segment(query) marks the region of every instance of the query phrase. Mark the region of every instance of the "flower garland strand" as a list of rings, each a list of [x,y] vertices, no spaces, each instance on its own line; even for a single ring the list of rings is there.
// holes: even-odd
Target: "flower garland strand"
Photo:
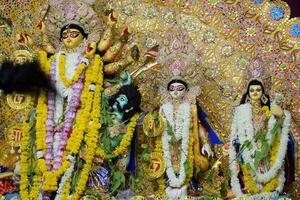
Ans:
[[[91,120],[89,125],[87,134],[85,135],[84,140],[87,145],[87,152],[90,152],[86,156],[85,163],[82,170],[78,181],[76,187],[75,193],[71,195],[71,199],[77,200],[85,190],[87,179],[88,181],[88,175],[90,171],[92,166],[93,160],[96,150],[99,135],[98,131],[101,127],[100,119],[101,117],[101,96],[103,89],[103,74],[102,70],[103,66],[103,62],[101,61],[100,56],[96,56],[94,67],[94,73],[91,74],[92,84],[97,84],[94,92],[92,87],[89,87],[90,91],[95,94],[93,101],[91,116]]]
[[[282,182],[280,173],[278,174],[273,178],[264,186],[261,188],[257,188],[256,184],[254,179],[252,178],[250,173],[245,165],[243,165],[242,168],[243,169],[245,182],[247,186],[248,191],[249,191],[252,193],[260,193],[274,191],[280,184],[284,184],[284,181]],[[271,151],[270,160],[270,166],[273,166],[275,161],[278,156],[280,144],[280,139],[278,135],[275,140]],[[281,174],[282,172],[284,170],[281,170]]]
[[[161,111],[170,124],[172,128],[174,132],[176,139],[182,139],[181,146],[181,154],[180,165],[179,176],[176,176],[172,165],[172,160],[171,156],[169,143],[171,140],[171,136],[169,135],[166,126],[163,134],[162,139],[164,158],[166,162],[167,167],[166,172],[168,178],[169,186],[178,188],[181,187],[184,183],[186,179],[186,174],[184,165],[187,160],[188,151],[189,145],[189,140],[190,110],[190,104],[186,103],[181,104],[178,109],[182,112],[177,112],[176,118],[174,121],[173,116],[174,112],[172,104],[168,103],[162,106]],[[175,125],[177,121],[180,117],[184,120],[181,124],[181,127],[177,128],[176,129]],[[169,119],[173,119],[170,123]],[[183,114],[183,116],[178,116]]]
[[[255,180],[253,180],[248,170],[245,166],[241,166],[244,172],[246,186],[250,192],[255,193],[261,192],[262,197],[266,197],[268,198],[277,194],[282,191],[285,179],[283,173],[284,175],[284,170],[282,170],[282,165],[284,157],[286,153],[288,138],[289,131],[291,120],[291,116],[289,112],[285,110],[284,112],[285,116],[283,123],[283,127],[280,134],[277,137],[273,143],[270,158],[270,162],[271,166],[269,171],[264,174],[258,173],[260,172],[255,172]],[[244,104],[237,107],[234,115],[231,130],[231,143],[237,139],[235,138],[239,138],[242,146],[245,140],[251,141],[254,136],[253,130],[252,119],[251,104]],[[229,154],[230,162],[230,169],[232,174],[231,178],[231,182],[234,193],[238,196],[242,196],[243,194],[241,187],[238,180],[236,167],[238,164],[236,160],[236,153],[234,145],[230,145],[230,150]],[[256,145],[254,143],[253,145],[251,145],[255,148],[248,151],[247,149],[243,151],[243,157],[245,162],[247,163],[251,162],[251,153],[255,152]],[[276,121],[274,117],[275,116],[271,116],[268,123],[268,130],[266,138],[270,138],[269,134],[275,125]],[[267,183],[262,189],[258,189],[256,186],[256,182]],[[256,197],[259,197],[260,194],[257,194]],[[244,124],[248,124],[245,128]],[[269,177],[265,177],[266,173]],[[277,192],[269,192],[275,190]],[[278,171],[280,172],[278,175]],[[264,176],[264,180],[262,180]]]
[[[29,169],[28,155],[29,141],[29,135],[28,135],[30,130],[29,121],[27,118],[31,108],[33,107],[34,102],[31,100],[30,104],[24,112],[23,120],[22,139],[21,143],[20,176],[21,177],[20,184],[20,192],[21,198],[26,200],[30,199],[34,199],[34,200],[38,198],[39,190],[41,184],[41,180],[42,176],[37,170],[36,175],[33,179],[33,184],[30,191],[29,189],[27,173]],[[50,64],[55,57],[56,56],[51,56],[50,59],[47,59],[47,53],[43,51],[39,51],[39,59],[42,71],[46,74],[49,74]],[[46,100],[42,97],[38,103],[38,105],[36,113],[45,117],[44,106],[46,106],[42,103]],[[43,149],[45,146],[42,140],[37,140],[35,145],[38,145],[38,148]],[[45,135],[44,131],[38,128],[36,134],[40,134]],[[42,121],[37,121],[37,127],[43,128]],[[41,92],[40,96],[45,96],[45,93]]]
[[[61,54],[59,60],[59,75],[65,86],[68,87],[72,85],[79,80],[80,77],[83,72],[86,68],[88,66],[84,62],[79,65],[75,73],[72,78],[71,80],[67,79],[66,74],[66,56],[63,54]]]
[[[29,122],[27,118],[27,112],[25,112],[26,114],[24,115],[22,120],[23,120],[22,138],[20,148],[21,148],[20,163],[20,173],[21,177],[20,182],[20,194],[22,199],[27,200],[29,199],[28,194],[28,189],[29,191],[28,184],[28,178],[27,174],[28,168],[28,154],[29,138],[28,133],[30,129]]]
[[[101,112],[99,107],[101,96],[103,80],[102,68],[103,64],[99,56],[96,56],[93,68],[90,68],[86,74],[86,79],[89,80],[90,84],[86,85],[85,89],[91,94],[95,95],[93,99],[94,100],[90,99],[93,103],[91,115],[90,125],[84,139],[87,145],[87,152],[90,152],[86,157],[86,162],[81,172],[80,177],[78,181],[75,193],[70,196],[69,194],[70,190],[70,180],[71,182],[70,176],[73,170],[71,166],[65,173],[61,181],[57,195],[55,198],[56,200],[63,199],[77,199],[81,195],[84,190],[88,176],[88,174],[91,168],[92,162],[94,155],[92,152],[95,152],[96,145],[98,140],[98,130],[101,125],[99,121]],[[96,139],[90,140],[86,138],[94,138]],[[96,88],[93,87],[96,83]]]
[[[29,168],[28,156],[29,152],[29,134],[28,136],[30,129],[29,120],[28,116],[33,105],[33,101],[31,101],[29,105],[24,111],[23,117],[22,120],[23,124],[22,129],[22,138],[20,148],[21,148],[20,163],[20,174],[21,178],[20,183],[20,195],[22,199],[27,200],[32,199],[36,199],[38,195],[39,184],[38,186],[38,184],[41,177],[36,177],[34,180],[34,184],[30,191],[29,185],[28,182],[28,177],[27,173]]]
[[[114,157],[116,157],[123,153],[127,148],[130,144],[135,130],[136,125],[140,115],[138,114],[136,114],[132,117],[131,118],[127,128],[125,135],[123,137],[122,141],[121,141],[119,146],[114,149],[111,155]],[[101,157],[103,158],[107,158],[109,157],[104,150],[100,147],[98,147],[97,150],[96,155]]]
[[[283,125],[280,136],[280,142],[278,152],[279,153],[270,158],[272,158],[272,162],[274,163],[268,171],[269,172],[265,173],[256,172],[256,181],[260,182],[261,183],[265,183],[269,181],[271,179],[275,177],[277,172],[282,169],[281,168],[282,164],[284,161],[287,149],[289,138],[289,134],[291,123],[291,115],[288,111],[284,110],[284,114],[285,118],[283,122]],[[268,126],[269,132],[268,130],[268,134],[273,128],[275,124],[274,122],[274,125],[272,125]],[[273,115],[271,118],[274,117]]]
[[[86,128],[89,119],[92,106],[94,92],[90,92],[90,86],[95,78],[99,73],[93,73],[100,70],[100,65],[102,70],[102,62],[100,57],[96,55],[95,59],[94,66],[89,68],[87,68],[85,76],[85,83],[83,91],[81,97],[81,109],[77,113],[73,130],[70,137],[67,142],[66,149],[67,154],[64,154],[62,165],[55,171],[47,171],[47,168],[45,160],[41,155],[37,162],[38,169],[43,175],[44,179],[44,183],[42,187],[44,191],[56,191],[58,178],[62,176],[70,166],[70,160],[68,159],[68,155],[77,155],[84,137],[84,132]],[[43,94],[39,99],[38,107],[42,107],[39,109],[42,114],[37,116],[37,121],[45,121],[47,114],[47,106],[45,106],[45,97]],[[39,144],[39,150],[43,153],[45,152],[45,148],[42,148],[46,145],[42,142],[44,139],[46,134],[37,135],[37,140]],[[46,127],[41,123],[38,124],[41,126],[41,132],[44,133],[46,132]]]

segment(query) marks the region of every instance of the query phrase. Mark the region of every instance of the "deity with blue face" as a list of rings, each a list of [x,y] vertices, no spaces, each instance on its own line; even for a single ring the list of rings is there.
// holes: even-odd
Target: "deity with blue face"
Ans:
[[[136,86],[130,85],[125,85],[120,88],[119,92],[112,97],[111,97],[109,101],[110,111],[113,116],[113,123],[115,124],[126,123],[135,113],[139,112],[139,107],[141,100],[141,96]]]

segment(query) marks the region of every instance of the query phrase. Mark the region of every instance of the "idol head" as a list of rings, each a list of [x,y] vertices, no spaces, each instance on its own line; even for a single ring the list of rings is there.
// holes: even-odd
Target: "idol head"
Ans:
[[[76,48],[82,43],[84,39],[88,37],[88,34],[86,34],[83,28],[78,25],[74,24],[68,24],[64,26],[63,26],[60,33],[60,38],[62,42],[63,40],[64,45],[67,50],[72,50]]]
[[[186,82],[180,79],[172,79],[168,84],[167,89],[171,97],[176,100],[181,99],[184,97],[188,89],[188,86]]]
[[[110,98],[109,102],[110,110],[119,120],[123,122],[128,120],[136,113],[140,111],[139,107],[141,102],[141,95],[136,86],[130,85],[125,85],[120,88],[119,92]]]
[[[241,100],[240,104],[242,104],[246,103],[250,101],[256,102],[260,102],[262,107],[266,105],[266,106],[270,107],[270,100],[269,96],[265,93],[265,90],[263,84],[260,80],[254,79],[249,82],[246,93],[243,95]]]
[[[32,62],[33,60],[33,54],[28,51],[29,50],[23,50],[22,49],[14,51],[13,56],[13,63],[16,64],[23,64],[27,62]]]

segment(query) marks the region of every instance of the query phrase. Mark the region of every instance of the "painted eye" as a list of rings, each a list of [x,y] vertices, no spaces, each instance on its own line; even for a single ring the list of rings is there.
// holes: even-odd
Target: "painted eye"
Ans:
[[[255,90],[254,89],[250,89],[250,92],[254,92]]]
[[[178,91],[183,91],[185,88],[186,87],[178,87]]]
[[[255,90],[258,92],[260,92],[263,91],[259,88]]]
[[[63,32],[62,34],[62,38],[65,39],[68,37],[68,32]]]
[[[80,32],[74,31],[73,30],[70,34],[71,39],[72,38],[75,38],[79,36],[80,34]]]

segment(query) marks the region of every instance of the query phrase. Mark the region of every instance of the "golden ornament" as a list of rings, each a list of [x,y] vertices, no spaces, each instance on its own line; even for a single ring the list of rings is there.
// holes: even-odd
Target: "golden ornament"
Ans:
[[[13,92],[15,93],[9,94],[7,96],[7,102],[8,104],[11,108],[19,110],[24,109],[29,106],[29,105],[31,101],[31,96],[25,94],[17,93]]]
[[[145,117],[143,121],[143,130],[146,136],[147,135],[149,137],[156,137],[162,134],[163,131],[165,126],[164,119],[162,115],[158,113],[156,116],[155,112],[149,112]]]
[[[145,169],[147,176],[151,179],[156,179],[162,176],[164,173],[166,169],[166,163],[163,157],[163,154],[155,152],[154,152],[150,154],[150,158],[149,167]]]

